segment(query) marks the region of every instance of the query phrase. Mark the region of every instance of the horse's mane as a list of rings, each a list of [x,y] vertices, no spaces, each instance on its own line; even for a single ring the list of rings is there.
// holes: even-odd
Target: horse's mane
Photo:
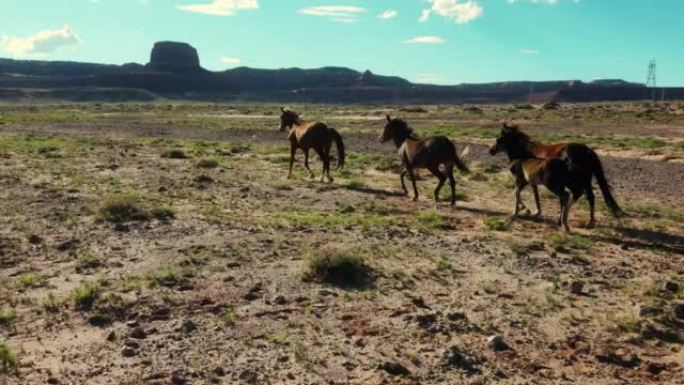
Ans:
[[[508,134],[512,136],[517,140],[524,143],[532,143],[532,139],[529,135],[522,131],[518,125],[509,125],[511,126],[506,126]]]
[[[394,118],[392,122],[395,124],[393,129],[401,130],[400,134],[403,134],[407,138],[418,140],[419,139],[418,137],[413,130],[408,124],[407,122],[402,119],[398,118]]]

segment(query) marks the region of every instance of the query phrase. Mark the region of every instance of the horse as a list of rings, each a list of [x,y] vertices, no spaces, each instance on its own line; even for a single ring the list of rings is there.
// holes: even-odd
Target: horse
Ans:
[[[334,180],[330,175],[330,152],[333,141],[336,144],[338,156],[337,170],[343,168],[345,163],[345,147],[341,136],[338,131],[322,122],[307,122],[301,119],[298,113],[289,109],[281,108],[282,114],[280,118],[281,123],[280,127],[280,131],[284,131],[286,128],[290,129],[289,135],[289,139],[291,146],[288,179],[292,178],[292,173],[295,156],[297,149],[301,149],[305,156],[304,165],[308,172],[312,180],[315,176],[308,163],[309,159],[309,151],[312,149],[318,154],[323,163],[323,173],[321,177],[321,183],[327,177],[330,184]]]
[[[561,177],[567,178],[566,186],[572,193],[573,202],[577,201],[582,195],[586,194],[590,209],[590,217],[586,227],[591,228],[595,225],[595,198],[592,187],[592,177],[596,178],[605,201],[612,214],[617,218],[624,214],[613,195],[610,186],[605,176],[604,170],[598,155],[586,145],[577,143],[562,143],[547,145],[534,141],[516,126],[510,126],[505,123],[494,145],[490,150],[490,154],[495,155],[500,152],[506,152],[510,161],[520,160],[524,161],[517,167],[529,173],[532,164],[540,165],[539,160],[550,159],[558,159],[564,163],[569,174]],[[516,182],[516,203],[515,216],[521,206],[526,209],[520,198],[520,191],[526,184],[519,186]],[[537,209],[536,217],[541,217],[541,210],[538,193],[536,186],[532,185]],[[532,162],[528,162],[526,167],[522,166],[526,160],[536,160]],[[553,169],[558,167],[558,162],[554,161]],[[551,189],[557,196],[557,192]]]
[[[392,119],[388,113],[386,117],[387,121],[383,133],[378,139],[383,143],[393,140],[398,150],[404,168],[400,174],[401,184],[405,195],[409,194],[405,184],[405,175],[408,174],[411,180],[414,192],[414,197],[413,201],[417,201],[419,196],[414,171],[416,169],[425,168],[438,178],[439,182],[434,192],[435,203],[439,202],[439,193],[448,177],[451,190],[451,207],[455,206],[456,196],[455,191],[454,164],[461,172],[468,173],[468,168],[458,155],[456,148],[453,142],[445,136],[435,136],[424,139],[418,137],[404,120],[398,118]],[[444,171],[440,171],[440,165],[444,165]],[[463,154],[467,154],[467,149]]]

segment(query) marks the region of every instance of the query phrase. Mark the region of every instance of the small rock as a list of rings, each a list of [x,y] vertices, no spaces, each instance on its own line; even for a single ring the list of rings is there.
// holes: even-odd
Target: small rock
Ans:
[[[682,303],[675,303],[673,306],[673,313],[675,317],[679,319],[684,320],[684,302],[680,302]]]
[[[413,298],[412,299],[412,303],[416,306],[420,308],[426,309],[430,309],[430,307],[426,305],[425,300],[421,297],[415,297]]]
[[[181,331],[185,333],[190,333],[196,330],[197,330],[197,325],[191,320],[188,320],[184,321],[181,327]]]
[[[585,285],[585,281],[581,281],[577,280],[579,281],[573,281],[570,285],[570,292],[575,295],[579,295],[583,294],[583,290]]]
[[[416,317],[419,327],[426,330],[433,331],[434,328],[437,321],[437,315],[435,314],[422,314],[424,315],[419,315]]]
[[[122,349],[121,353],[123,357],[132,357],[137,355],[138,354],[136,350],[131,347],[127,346],[126,346]]]
[[[676,293],[679,289],[679,284],[675,282],[669,281],[665,283],[664,288],[667,291],[672,293]]]
[[[257,383],[258,379],[258,374],[255,372],[250,370],[246,370],[242,372],[241,372],[239,376],[239,379],[249,384],[253,384]]]
[[[654,306],[640,306],[639,309],[639,315],[642,317],[651,316],[655,316],[661,313],[662,312],[661,308]]]
[[[107,334],[106,339],[107,341],[112,342],[116,339],[116,335],[115,331],[112,330]]]
[[[130,347],[134,349],[138,349],[140,346],[140,344],[134,340],[128,339],[124,341],[124,345],[128,347]]]
[[[173,373],[171,377],[171,383],[174,385],[183,385],[187,384],[187,380],[182,374],[178,373]]]
[[[57,385],[59,384],[59,380],[57,378],[51,377],[49,379],[48,377],[47,383],[51,385]]]
[[[129,328],[134,328],[138,326],[139,324],[139,322],[135,319],[133,319],[126,322],[126,326],[131,327]]]
[[[386,371],[389,374],[395,376],[405,376],[410,375],[410,371],[403,365],[399,363],[395,362],[386,362],[378,366],[378,369]]]
[[[30,243],[34,245],[39,244],[43,242],[43,239],[39,236],[35,234],[31,234],[28,238],[29,243]]]
[[[652,362],[648,364],[647,369],[651,374],[656,375],[660,374],[662,372],[667,369],[667,365],[666,365],[662,363]]]
[[[278,305],[286,305],[287,303],[287,302],[286,298],[282,295],[279,295],[274,298],[274,303]]]
[[[222,377],[226,375],[225,371],[222,367],[218,366],[213,370],[213,374],[217,376]]]
[[[94,326],[100,327],[105,326],[111,323],[111,319],[106,315],[100,314],[96,314],[91,316],[88,318],[88,323]]]
[[[138,326],[131,330],[130,337],[136,339],[144,339],[147,337],[147,333],[145,331],[142,327]]]
[[[510,346],[505,342],[501,336],[497,335],[491,335],[487,340],[488,344],[493,350],[498,351],[504,351],[511,350]]]
[[[467,318],[466,313],[454,311],[456,312],[451,312],[447,314],[447,319],[451,321],[467,320]]]

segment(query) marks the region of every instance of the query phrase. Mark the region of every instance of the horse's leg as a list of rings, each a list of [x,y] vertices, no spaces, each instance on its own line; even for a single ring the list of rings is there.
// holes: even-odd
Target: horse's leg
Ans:
[[[560,195],[561,209],[561,214],[560,221],[566,233],[570,233],[570,229],[568,223],[568,219],[569,211],[571,203],[570,200],[570,196],[567,191],[563,190]]]
[[[309,153],[310,149],[305,149],[307,150],[304,150],[305,159],[304,163],[305,167],[309,174],[309,176],[312,180],[315,176],[315,175],[309,166]]]
[[[535,214],[534,215],[535,218],[541,218],[542,214],[542,210],[540,202],[539,190],[537,185],[531,185],[533,192],[536,206],[537,210]]]
[[[520,211],[521,205],[524,207],[524,204],[522,204],[521,193],[522,189],[525,187],[526,183],[522,178],[517,178],[516,182],[515,191],[515,206],[513,214],[513,218],[518,216]]]
[[[411,180],[414,192],[414,197],[413,201],[418,201],[419,196],[416,183],[416,179],[415,177],[413,168],[407,165],[406,170],[406,171],[409,176],[410,180]]]
[[[444,184],[447,178],[439,169],[439,165],[434,165],[430,167],[428,167],[428,170],[435,176],[436,176],[439,180],[438,184],[434,192],[435,204],[436,206],[439,199],[439,195],[440,191]]]
[[[593,228],[595,225],[595,197],[591,183],[589,183],[585,191],[586,192],[587,200],[589,204],[590,216],[590,218],[586,225],[587,228]]]
[[[330,154],[331,148],[332,147],[328,146],[325,151],[326,159],[326,163],[325,167],[326,169],[326,173],[329,183],[333,183],[334,179],[330,174],[330,163],[331,159]]]
[[[401,184],[404,195],[408,196],[409,193],[407,187],[406,189],[405,180],[405,176],[407,172],[406,168],[405,168],[401,171],[400,176]]]
[[[451,206],[454,207],[456,202],[456,184],[454,174],[453,165],[448,165],[446,171],[447,175],[449,179],[449,183],[451,188]]]
[[[295,143],[291,142],[290,159],[289,168],[289,172],[287,177],[288,179],[292,178],[293,164],[294,164],[295,156],[297,148]]]
[[[323,149],[319,148],[315,148],[315,150],[319,156],[322,162],[323,166],[323,170],[321,175],[320,182],[324,182],[325,181],[326,171],[326,167],[328,163],[327,158]]]

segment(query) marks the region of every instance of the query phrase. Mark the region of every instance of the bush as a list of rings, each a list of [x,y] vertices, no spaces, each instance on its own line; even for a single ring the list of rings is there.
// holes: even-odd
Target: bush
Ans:
[[[106,201],[100,209],[100,213],[106,221],[117,224],[133,221],[140,221],[147,220],[148,216],[138,206],[133,198],[116,198]]]
[[[368,265],[364,257],[358,253],[358,249],[330,245],[313,251],[309,255],[306,270],[304,274],[304,280],[311,281],[321,282],[343,287],[359,287],[368,285],[370,283],[372,270]]]
[[[176,159],[187,159],[188,157],[184,152],[183,150],[178,149],[175,149],[164,152],[161,156],[163,157],[161,158]]]
[[[218,167],[219,165],[218,161],[217,161],[213,159],[203,159],[198,162],[197,167],[201,168],[205,168],[209,169]]]

